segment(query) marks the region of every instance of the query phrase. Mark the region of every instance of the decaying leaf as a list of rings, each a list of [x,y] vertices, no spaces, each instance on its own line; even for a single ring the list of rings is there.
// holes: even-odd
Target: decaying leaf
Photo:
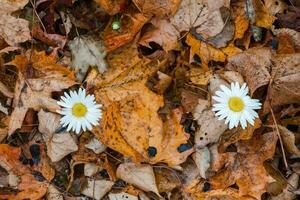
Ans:
[[[237,142],[237,152],[235,156],[235,161],[228,163],[229,165],[210,180],[210,182],[214,189],[225,188],[236,183],[239,188],[239,196],[250,196],[260,200],[262,194],[266,192],[266,188],[267,184],[275,181],[267,173],[263,165],[264,161],[272,157],[275,151],[276,144],[277,140],[277,136],[276,132],[271,132],[261,135],[257,134],[252,137],[252,139],[244,141]]]
[[[260,87],[268,84],[271,78],[270,74],[271,68],[271,55],[272,57],[271,51],[267,48],[252,48],[239,54],[228,58],[228,62],[229,62],[226,67],[230,69],[233,69],[241,73],[248,85],[251,94],[252,94]]]
[[[274,56],[273,60],[274,66],[272,69],[272,76],[273,80],[269,92],[269,98],[271,102],[271,105],[275,106],[276,105],[280,105],[292,103],[296,103],[300,102],[300,87],[299,83],[300,77],[300,67],[299,69],[300,61],[300,53],[295,54],[279,55]]]
[[[23,165],[19,158],[21,155],[21,149],[19,148],[10,146],[6,144],[0,144],[0,166],[6,170],[10,174],[12,174],[12,176],[16,176],[18,180],[15,182],[18,190],[18,193],[0,194],[0,199],[17,200],[25,199],[36,200],[42,198],[46,194],[49,183],[43,181],[39,181],[34,177],[33,172],[31,168],[25,165]]]
[[[123,15],[120,20],[122,21],[122,25],[120,29],[121,30],[116,31],[111,28],[111,23],[109,23],[103,33],[103,38],[106,49],[109,52],[128,43],[133,40],[136,35],[140,30],[144,24],[148,21],[148,18],[146,17],[142,14],[138,12],[134,12],[136,13],[131,13],[127,15]]]
[[[85,145],[86,148],[90,149],[96,153],[97,154],[99,154],[105,151],[106,147],[106,146],[99,141],[99,140],[94,137],[93,137],[88,144]]]
[[[250,0],[253,1],[254,11],[255,9],[255,14],[256,25],[260,27],[264,27],[265,28],[270,29],[272,25],[276,18],[276,17],[273,16],[269,11],[261,0]]]
[[[142,45],[150,48],[150,42],[154,42],[160,45],[165,51],[169,51],[174,49],[178,49],[178,39],[180,36],[179,32],[176,30],[174,26],[172,26],[168,20],[164,19],[153,18],[150,23],[154,26],[149,30],[140,38],[139,43],[140,44]]]
[[[168,16],[173,14],[176,12],[178,7],[180,3],[180,0],[156,0],[152,1],[142,0],[133,0],[134,3],[141,12],[147,15],[164,16]]]
[[[299,184],[299,175],[297,173],[293,173],[288,179],[288,183],[289,183],[282,193],[276,196],[271,197],[271,200],[293,200],[297,198],[297,195],[292,192],[297,188],[298,188]]]
[[[220,50],[215,48],[209,44],[206,43],[195,38],[190,34],[188,34],[187,37],[187,44],[191,47],[190,54],[190,60],[192,60],[192,59],[195,54],[199,56],[202,62],[202,67],[206,70],[208,70],[208,65],[209,61],[215,61],[224,62],[226,58],[226,55]]]
[[[122,192],[120,193],[111,193],[108,195],[109,199],[110,200],[138,200],[138,197],[133,195],[127,194],[129,193]]]
[[[13,12],[23,8],[28,2],[28,0],[18,0],[14,1],[8,0],[3,0],[2,2],[1,0],[0,17],[0,34],[7,43],[11,46],[17,46],[19,43],[24,42],[31,39],[31,37],[29,27],[29,23],[27,20],[13,17],[11,14]]]
[[[210,153],[207,147],[202,148],[204,149],[198,149],[197,147],[195,154],[194,152],[193,157],[198,168],[200,173],[200,176],[205,179],[206,179],[206,172],[210,166]]]
[[[282,126],[278,125],[279,131],[280,129],[280,134],[282,138],[283,143],[287,151],[288,152],[294,154],[298,157],[300,157],[300,151],[296,145],[295,142],[295,137],[294,133],[290,131],[286,128]]]
[[[115,182],[104,180],[100,180],[88,179],[87,186],[83,189],[82,194],[83,194],[89,197],[97,200],[101,200],[104,195],[109,192],[114,183]]]
[[[78,150],[78,147],[72,136],[68,132],[60,133],[55,133],[55,132],[60,126],[60,116],[56,114],[49,112],[45,112],[44,110],[40,110],[38,114],[39,122],[39,131],[44,134],[43,135],[44,141],[46,142],[47,150],[47,154],[50,158],[52,162],[56,162],[60,160],[66,156],[67,155]]]
[[[216,35],[221,32],[225,24],[223,20],[219,9],[212,11],[209,10],[207,5],[204,1],[200,0],[188,0],[186,1],[182,1],[175,15],[170,19],[175,28],[180,32],[184,31],[188,31],[192,30],[192,32],[205,38],[212,37]]]
[[[117,173],[117,177],[120,178],[130,184],[132,184],[145,191],[151,191],[160,196],[156,185],[155,177],[152,166],[144,164],[145,165],[137,165],[133,163],[124,163],[120,165],[119,166],[116,173]]]
[[[9,64],[17,66],[19,70],[19,75],[18,80],[15,87],[14,109],[11,116],[11,120],[9,126],[9,136],[17,129],[21,127],[24,118],[28,109],[31,108],[38,111],[42,108],[46,108],[51,111],[55,112],[60,109],[60,108],[54,99],[50,98],[53,91],[60,91],[69,87],[75,84],[75,78],[73,73],[63,66],[59,65],[55,63],[56,60],[54,55],[46,55],[45,52],[34,52],[31,58],[31,60],[24,55],[19,55],[11,62]],[[27,73],[36,73],[35,77]],[[29,72],[28,70],[35,71],[33,72]]]
[[[88,71],[89,67],[97,67],[98,71],[102,73],[107,70],[107,65],[105,59],[104,59],[106,55],[105,48],[102,41],[100,40],[95,40],[94,38],[90,37],[89,37],[80,36],[75,38],[71,41],[69,43],[70,51],[71,49],[73,59],[72,60],[72,68],[77,72],[76,75],[79,80],[82,81],[85,76],[87,71]]]
[[[127,1],[128,0],[96,0],[94,1],[109,14],[112,15],[116,14],[124,9],[125,5]]]

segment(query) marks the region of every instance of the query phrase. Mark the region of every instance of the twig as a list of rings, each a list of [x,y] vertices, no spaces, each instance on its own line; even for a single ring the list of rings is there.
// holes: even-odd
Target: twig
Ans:
[[[272,108],[270,108],[271,114],[275,125],[276,131],[277,134],[280,142],[280,145],[283,157],[284,164],[286,169],[289,170],[288,164],[286,158],[285,151],[283,145],[282,139],[280,134],[277,122]]]

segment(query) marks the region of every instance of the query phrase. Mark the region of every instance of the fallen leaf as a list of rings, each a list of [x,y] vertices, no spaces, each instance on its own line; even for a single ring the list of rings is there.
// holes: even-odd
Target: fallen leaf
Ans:
[[[284,13],[287,8],[288,8],[287,4],[283,1],[279,0],[281,1],[275,0],[266,0],[265,1],[264,0],[265,6],[271,14],[275,16],[275,15],[280,13]]]
[[[28,2],[28,0],[18,0],[14,1],[8,0],[3,0],[2,2],[1,0],[0,17],[0,34],[7,43],[11,46],[17,46],[19,43],[24,42],[31,39],[31,37],[29,27],[29,23],[26,19],[16,18],[10,15],[13,12],[23,8]]]
[[[148,18],[143,15],[143,14],[136,12],[134,13],[129,13],[125,15],[122,15],[121,20],[120,18],[121,24],[121,28],[117,31],[116,31],[111,28],[111,24],[112,22],[108,24],[103,33],[103,36],[104,44],[106,48],[107,52],[109,52],[118,48],[128,43],[133,40],[136,35],[140,30],[144,24],[148,21]]]
[[[200,192],[198,191],[191,195],[197,200],[206,200],[217,199],[239,200],[254,200],[253,198],[249,197],[240,197],[239,194],[238,190],[233,188],[229,188],[225,189],[221,189],[211,190],[207,192]]]
[[[52,34],[45,32],[44,32],[40,26],[35,25],[32,29],[31,33],[34,38],[40,40],[46,44],[56,47],[57,46],[63,49],[67,41],[67,38],[64,36],[57,34]]]
[[[282,138],[283,145],[284,145],[287,152],[294,154],[298,157],[300,158],[300,151],[296,145],[295,142],[295,137],[294,133],[290,131],[286,128],[280,125],[278,125],[279,131],[280,129],[280,134]]]
[[[151,191],[160,196],[156,184],[155,176],[151,165],[142,164],[144,165],[137,165],[133,163],[123,163],[118,166],[116,174],[117,174],[117,177],[121,179],[130,184],[132,184],[141,189],[145,191]]]
[[[90,177],[94,175],[99,171],[101,170],[101,167],[94,163],[85,163],[84,166],[84,175],[88,177]]]
[[[146,31],[144,35],[140,38],[139,43],[141,45],[151,48],[150,43],[154,42],[158,44],[166,51],[174,50],[179,48],[178,38],[181,37],[179,33],[175,28],[167,19],[163,19],[153,18],[150,22],[153,26]]]
[[[2,118],[0,122],[0,143],[5,139],[8,134],[8,127],[10,119],[11,118],[7,116],[7,117]]]
[[[72,68],[76,71],[76,75],[79,80],[82,81],[86,75],[87,71],[88,71],[89,67],[97,67],[98,71],[101,73],[105,72],[107,69],[107,64],[105,60],[106,52],[105,53],[105,48],[102,41],[96,40],[94,38],[86,36],[78,36],[80,37],[75,37],[71,42],[70,40],[69,45],[72,55],[73,59],[72,60]]]
[[[109,199],[110,200],[138,200],[138,197],[136,196],[134,196],[124,192],[120,192],[122,193],[111,193],[108,195]]]
[[[33,176],[30,167],[23,165],[19,159],[21,155],[21,149],[19,148],[10,146],[6,144],[0,144],[0,166],[13,175],[18,177],[17,187],[18,191],[17,193],[7,194],[0,194],[0,199],[17,200],[28,199],[32,200],[36,200],[42,198],[46,194],[47,190],[49,184],[47,182],[39,181]]]
[[[198,169],[199,169],[200,176],[205,179],[206,179],[206,171],[209,169],[210,165],[210,153],[207,147],[205,147],[202,149],[196,148],[196,152],[193,155],[193,159],[194,159]]]
[[[156,0],[152,1],[142,0],[133,0],[133,2],[142,13],[147,15],[164,16],[169,16],[175,14],[175,13],[177,10],[180,3],[180,0]]]
[[[271,29],[271,27],[276,18],[276,17],[273,16],[269,11],[261,0],[253,0],[253,4],[255,12],[255,16],[256,24],[257,26],[269,29]]]
[[[114,15],[120,12],[122,12],[125,7],[126,4],[128,0],[95,0],[95,2],[109,14],[112,15]]]
[[[171,22],[178,31],[179,32],[192,30],[195,35],[199,35],[202,37],[207,38],[212,37],[220,33],[223,29],[225,23],[224,22],[221,15],[220,10],[209,11],[207,4],[201,0],[188,0],[186,1],[182,1],[176,13],[170,20]]]
[[[100,141],[94,137],[93,137],[88,144],[85,145],[85,147],[93,151],[94,153],[99,154],[105,151],[106,150],[106,146],[105,145],[100,142],[102,141]]]
[[[14,104],[13,102],[14,109],[11,115],[11,120],[9,126],[9,135],[11,135],[16,129],[21,128],[23,120],[25,116],[28,109],[31,108],[38,111],[42,108],[46,108],[51,111],[55,112],[60,109],[60,108],[54,99],[51,98],[51,93],[55,91],[60,91],[69,87],[76,83],[74,79],[74,74],[66,68],[62,66],[55,63],[55,55],[46,55],[45,52],[34,52],[31,58],[31,62],[23,55],[16,56],[16,58],[11,62],[9,64],[17,66],[19,70],[19,76],[15,87],[15,91]],[[41,74],[41,77],[35,78],[26,78],[28,71],[26,73],[26,67],[29,66],[32,70],[36,70]]]
[[[226,188],[231,185],[235,183],[239,186],[239,196],[250,196],[260,200],[262,194],[266,192],[266,188],[268,184],[274,181],[267,173],[263,165],[264,161],[273,157],[277,141],[277,136],[276,132],[270,132],[262,135],[256,134],[249,140],[237,142],[237,152],[235,156],[235,161],[228,163],[229,165],[215,176],[211,178],[210,182],[214,189]]]
[[[154,168],[155,178],[157,185],[157,186],[159,193],[169,193],[176,188],[180,187],[181,186],[181,182],[177,173],[174,169],[163,166],[155,166]]]
[[[294,45],[299,48],[300,46],[300,34],[299,32],[292,29],[285,28],[281,28],[279,29],[272,29],[272,32],[277,36],[283,34],[287,34],[292,38],[293,42]]]
[[[299,184],[299,175],[297,173],[293,173],[288,179],[288,183],[289,183],[282,193],[276,196],[271,197],[271,200],[292,200],[297,198],[297,195],[292,192],[297,188],[298,188]]]
[[[295,53],[297,54],[277,55],[272,58],[273,64],[272,73],[271,75],[273,80],[270,86],[268,93],[268,97],[271,102],[272,107],[273,106],[300,102],[300,85],[298,84],[300,79],[300,68],[298,67],[300,63],[300,53]]]
[[[209,44],[206,44],[205,42],[198,40],[195,38],[190,34],[188,34],[187,37],[186,41],[189,46],[191,47],[190,52],[190,60],[192,60],[195,54],[199,56],[201,60],[203,68],[208,71],[208,64],[210,61],[214,61],[225,62],[226,59],[226,55],[220,50],[215,48]]]
[[[10,91],[5,84],[3,84],[0,80],[0,92],[7,97],[12,98],[13,98],[14,95],[13,92]]]
[[[100,180],[88,179],[87,186],[83,189],[82,194],[83,194],[89,197],[97,200],[101,200],[104,195],[110,191],[114,183],[115,182],[104,180]]]
[[[47,191],[47,200],[64,200],[63,194],[61,192],[60,193],[56,187],[50,184]]]
[[[245,81],[248,85],[251,95],[259,88],[263,86],[268,84],[271,78],[270,74],[271,68],[271,59],[272,55],[270,50],[267,48],[252,48],[248,50],[234,56],[228,57],[228,63],[225,68],[236,70],[237,71],[244,77]]]
[[[55,133],[55,132],[60,126],[60,116],[56,114],[49,112],[45,112],[44,110],[40,110],[38,114],[39,122],[39,131],[43,134],[43,138],[46,143],[47,149],[47,154],[50,158],[52,162],[56,162],[59,161],[67,155],[78,150],[78,147],[72,136],[68,132],[60,133]]]

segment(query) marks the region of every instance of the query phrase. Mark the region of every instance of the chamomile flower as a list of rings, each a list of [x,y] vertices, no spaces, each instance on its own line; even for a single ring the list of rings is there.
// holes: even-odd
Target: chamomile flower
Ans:
[[[215,114],[219,117],[219,121],[225,119],[225,123],[228,124],[229,122],[229,129],[233,129],[231,128],[236,127],[240,124],[244,130],[246,127],[248,121],[252,125],[254,125],[254,119],[259,117],[255,109],[261,109],[261,103],[256,99],[252,99],[248,94],[249,90],[245,82],[240,88],[238,81],[234,83],[231,83],[231,87],[229,88],[223,85],[219,86],[221,90],[215,92],[216,96],[211,97],[218,102],[214,104],[212,110],[216,112]]]
[[[62,97],[61,95],[61,101],[56,102],[63,108],[57,112],[64,116],[60,119],[60,123],[63,127],[67,127],[67,131],[75,131],[78,135],[81,130],[92,130],[92,125],[97,126],[102,114],[100,109],[103,105],[96,104],[94,95],[86,95],[86,90],[79,88],[78,92],[74,91],[70,91],[69,95],[66,91]]]

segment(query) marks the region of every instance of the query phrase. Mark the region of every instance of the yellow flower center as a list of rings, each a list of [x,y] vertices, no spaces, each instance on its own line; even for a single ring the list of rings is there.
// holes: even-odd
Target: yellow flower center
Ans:
[[[77,103],[73,105],[72,109],[72,113],[74,116],[80,118],[78,117],[82,117],[85,116],[87,112],[87,108],[84,104],[80,103]]]
[[[239,112],[243,110],[244,106],[244,103],[241,98],[237,97],[231,97],[229,100],[228,104],[230,109],[235,112]]]

